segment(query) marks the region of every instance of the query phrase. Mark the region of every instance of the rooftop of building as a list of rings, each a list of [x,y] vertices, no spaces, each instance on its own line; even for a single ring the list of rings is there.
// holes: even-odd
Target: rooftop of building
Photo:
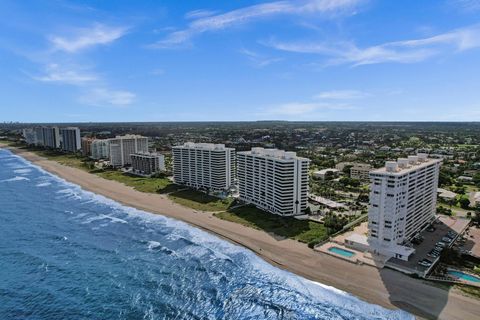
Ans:
[[[131,156],[140,156],[151,157],[162,156],[162,154],[155,152],[139,152],[135,153],[132,153]]]
[[[225,147],[225,144],[202,143],[201,143],[187,142],[182,145],[175,146],[172,148],[180,148],[193,149],[212,150],[210,151],[217,150],[234,150],[234,148],[229,148]]]
[[[108,139],[110,140],[121,139],[125,139],[142,138],[148,138],[146,137],[141,135],[131,134],[125,134],[127,135],[120,136],[118,135],[114,138]]]
[[[255,147],[250,150],[251,151],[246,151],[238,152],[238,154],[247,154],[257,156],[259,157],[272,158],[284,160],[305,160],[309,161],[309,159],[301,157],[297,157],[296,152],[287,151],[276,149],[267,149],[259,147]]]
[[[427,154],[420,153],[415,156],[410,156],[407,158],[400,158],[396,161],[387,161],[385,167],[373,170],[369,173],[374,174],[387,174],[396,175],[408,173],[428,166],[434,163],[439,163],[443,161],[440,159],[436,159],[428,158]]]

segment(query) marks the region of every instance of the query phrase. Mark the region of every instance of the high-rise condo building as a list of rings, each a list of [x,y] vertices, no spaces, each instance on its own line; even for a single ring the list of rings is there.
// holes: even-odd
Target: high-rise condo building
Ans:
[[[137,153],[131,155],[132,163],[132,167],[133,173],[144,175],[148,176],[160,172],[165,171],[164,155],[157,153]]]
[[[272,213],[284,216],[289,216],[302,214],[305,210],[307,206],[307,198],[309,183],[308,173],[310,160],[306,158],[298,157],[295,152],[287,152],[282,150],[258,148],[252,148],[251,151],[237,152],[237,175],[239,183],[240,200],[253,204],[262,209]]]
[[[85,156],[91,156],[92,147],[91,149],[91,147],[94,140],[95,142],[95,139],[90,137],[84,137],[82,138],[81,139],[81,147],[82,155]]]
[[[132,163],[131,154],[140,153],[148,153],[148,138],[138,135],[126,135],[124,136],[118,136],[109,140],[109,152],[110,162],[112,166],[117,167],[121,167],[133,164]]]
[[[61,128],[60,131],[60,147],[63,151],[70,152],[76,152],[81,149],[81,145],[80,130],[78,127],[68,127],[66,128]]]
[[[101,159],[108,159],[110,154],[109,141],[108,139],[95,139],[91,144],[91,158],[96,160]]]
[[[370,176],[371,181],[370,204],[368,215],[368,224],[369,228],[368,241],[371,249],[374,253],[406,260],[415,250],[403,245],[417,233],[435,219],[438,178],[441,164],[441,160],[427,158],[427,154],[417,154],[419,155],[387,162],[385,167],[371,171]]]
[[[51,148],[54,149],[58,149],[60,146],[60,139],[59,128],[57,127],[42,127],[43,145],[45,147]]]
[[[216,191],[222,191],[227,190],[232,186],[234,179],[235,149],[231,148],[227,148],[224,144],[198,143],[187,142],[186,144],[172,147],[174,181],[179,184],[183,184],[195,188],[207,188]]]
[[[27,144],[32,145],[40,146],[49,148],[56,149],[60,147],[60,142],[59,127],[35,127],[33,128],[27,128],[23,130],[23,135]]]

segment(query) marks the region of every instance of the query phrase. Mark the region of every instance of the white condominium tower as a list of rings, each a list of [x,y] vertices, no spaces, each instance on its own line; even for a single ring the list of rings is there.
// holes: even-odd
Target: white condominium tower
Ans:
[[[109,152],[110,162],[112,166],[117,167],[121,166],[132,165],[131,154],[140,153],[148,153],[148,138],[138,135],[126,135],[124,136],[117,136],[111,139],[108,139],[109,143]]]
[[[370,172],[371,186],[368,220],[369,231],[368,242],[373,252],[387,256],[406,260],[415,251],[411,248],[403,245],[409,240],[420,230],[435,219],[438,178],[441,160],[427,158],[427,154],[419,154],[415,156],[411,156],[395,161],[387,161],[385,167]]]
[[[216,191],[221,191],[228,190],[232,185],[234,181],[235,148],[228,148],[223,144],[199,143],[188,142],[172,148],[174,181],[179,184],[183,184],[195,188],[207,188]]]
[[[109,144],[109,140],[107,139],[97,139],[92,142],[91,147],[91,158],[96,160],[101,159],[105,159],[109,158],[110,151]]]
[[[248,203],[253,204],[262,209],[272,213],[284,216],[289,216],[302,214],[305,210],[307,206],[309,159],[305,158],[297,157],[295,152],[286,152],[282,150],[258,148],[252,148],[251,151],[237,152],[237,173],[239,184],[240,199]]]
[[[56,149],[60,147],[60,142],[59,127],[35,127],[31,128],[23,129],[23,135],[27,144],[32,145],[41,146]]]
[[[60,147],[63,151],[70,152],[75,152],[81,149],[81,145],[80,130],[78,127],[69,127],[65,128],[60,128]]]

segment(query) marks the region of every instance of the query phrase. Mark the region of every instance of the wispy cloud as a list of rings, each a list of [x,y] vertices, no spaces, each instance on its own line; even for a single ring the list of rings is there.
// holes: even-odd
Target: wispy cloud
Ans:
[[[357,90],[335,90],[331,91],[325,91],[318,94],[314,96],[315,99],[319,99],[340,100],[348,100],[366,98],[364,97],[368,97],[371,95],[369,93]]]
[[[87,73],[73,69],[69,69],[62,67],[57,64],[51,64],[46,67],[45,73],[42,75],[34,76],[30,75],[32,79],[43,82],[47,82],[63,84],[78,85],[84,85],[98,80],[98,78],[95,74]]]
[[[82,103],[95,106],[112,106],[123,107],[129,105],[133,103],[136,97],[134,93],[128,91],[116,90],[112,90],[104,88],[96,88],[90,90],[84,95],[80,99]]]
[[[277,62],[284,60],[281,58],[267,57],[263,55],[248,49],[242,48],[239,52],[248,58],[250,61],[255,67],[262,68]]]
[[[197,10],[194,10],[186,13],[185,16],[186,19],[195,19],[204,18],[216,14],[216,11],[206,10],[201,9]]]
[[[360,3],[366,0],[318,0],[286,1],[277,1],[254,5],[234,10],[225,13],[204,17],[199,17],[193,20],[185,29],[173,32],[163,39],[154,44],[153,47],[160,48],[169,48],[181,46],[193,37],[206,32],[220,30],[264,18],[281,15],[322,14],[335,14],[353,9]]]
[[[467,12],[475,12],[480,11],[480,1],[478,0],[449,0],[448,3],[453,7],[459,8],[461,10]]]
[[[345,110],[354,110],[358,108],[351,103],[354,100],[369,97],[371,94],[358,90],[335,90],[331,91],[325,91],[313,96],[309,101],[298,102],[291,102],[270,107],[264,109],[259,115],[276,116],[305,116],[310,114],[314,114],[320,111]]]
[[[71,35],[65,36],[53,35],[49,37],[49,41],[52,43],[54,50],[58,50],[72,53],[99,45],[106,45],[124,36],[128,29],[125,27],[115,27],[102,24],[95,24],[88,28],[74,29]]]
[[[362,48],[357,47],[354,43],[350,42],[328,43],[291,43],[272,40],[264,43],[266,45],[284,51],[300,53],[317,54],[328,57],[326,64],[344,64],[361,65],[391,62],[404,63],[413,63],[423,61],[428,58],[444,53],[454,53],[480,47],[480,25],[476,24],[471,26],[455,30],[434,36],[420,39],[390,42],[379,45]]]

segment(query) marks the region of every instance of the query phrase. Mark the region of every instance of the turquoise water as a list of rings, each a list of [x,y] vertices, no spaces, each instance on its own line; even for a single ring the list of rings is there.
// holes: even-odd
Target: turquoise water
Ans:
[[[128,207],[106,198],[84,190],[42,170],[5,150],[0,150],[0,320],[21,319],[43,320],[72,319],[139,319],[230,319],[235,320],[292,319],[414,319],[406,312],[388,310],[376,305],[369,304],[345,292],[306,279],[272,266],[247,249],[233,244],[179,221]]]
[[[480,284],[480,278],[467,274],[464,273],[459,271],[448,271],[448,275],[449,274],[458,278],[469,281],[474,282],[479,282]]]
[[[347,257],[352,257],[356,254],[354,252],[346,250],[336,247],[331,247],[327,250],[336,254],[338,254]]]

